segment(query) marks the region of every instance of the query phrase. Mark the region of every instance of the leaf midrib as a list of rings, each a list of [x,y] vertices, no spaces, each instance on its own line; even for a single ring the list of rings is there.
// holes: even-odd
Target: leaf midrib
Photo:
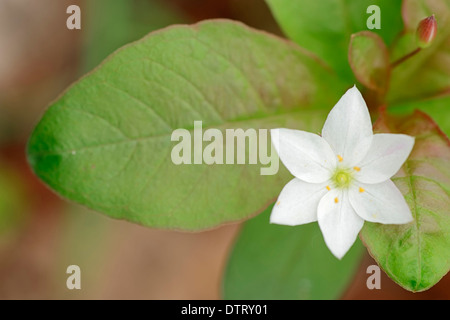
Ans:
[[[29,155],[34,156],[63,155],[67,154],[68,155],[74,152],[81,152],[93,149],[109,147],[116,146],[121,144],[132,143],[154,139],[167,138],[171,136],[173,132],[166,132],[168,133],[154,134],[156,135],[138,137],[136,138],[130,138],[118,141],[96,145],[79,148],[72,148],[67,150],[45,151],[33,152],[29,151]],[[287,112],[266,116],[227,121],[228,122],[214,124],[202,128],[204,131],[209,129],[223,127],[229,125],[234,126],[235,124],[247,122],[247,123],[255,121],[264,120],[270,120],[282,117],[290,116],[295,115],[300,113],[311,112],[311,114],[318,113],[323,113],[325,116],[326,110],[314,110],[308,107],[308,109],[292,111],[293,112]],[[179,128],[184,129],[192,133],[195,129],[192,127]],[[260,127],[255,129],[261,129]],[[223,128],[224,130],[228,128]]]
[[[417,278],[418,280],[414,289],[416,292],[419,286],[422,281],[422,271],[421,266],[422,264],[421,245],[419,219],[419,214],[417,206],[417,200],[415,188],[413,186],[413,181],[411,169],[409,161],[405,161],[405,170],[408,176],[408,184],[410,188],[413,201],[413,209],[415,217],[415,227],[416,233],[418,258],[417,261],[418,265],[417,272],[418,273]]]

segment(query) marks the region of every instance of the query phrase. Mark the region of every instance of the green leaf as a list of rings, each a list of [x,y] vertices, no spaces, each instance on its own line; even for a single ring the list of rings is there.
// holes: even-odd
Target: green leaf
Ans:
[[[234,22],[219,19],[190,26],[176,26],[151,34],[143,39],[118,51],[92,73],[74,85],[49,108],[31,136],[28,147],[29,163],[37,175],[58,193],[72,200],[114,217],[129,220],[146,226],[195,230],[207,228],[226,222],[247,218],[264,209],[291,177],[283,167],[278,175],[260,176],[261,165],[175,165],[171,160],[171,150],[178,142],[171,142],[172,131],[179,128],[186,128],[192,134],[194,121],[203,120],[203,128],[234,129],[285,127],[317,131],[321,128],[328,112],[345,90],[334,74],[330,73],[317,58],[305,52],[292,43]]]
[[[430,115],[437,124],[446,135],[450,137],[450,95],[440,97],[436,97],[432,99],[422,100],[407,103],[395,106],[396,107],[389,110],[394,114],[399,114],[399,115],[411,113],[415,110],[420,110]]]
[[[287,36],[303,47],[315,53],[333,67],[339,74],[350,82],[354,81],[348,61],[347,53],[351,35],[360,31],[367,30],[367,20],[372,15],[366,13],[370,5],[379,5],[381,12],[381,30],[374,30],[389,45],[402,30],[403,26],[401,15],[401,1],[383,0],[323,0],[319,1],[309,0],[266,0],[271,8],[275,17]]]
[[[380,37],[375,33],[367,31],[364,31],[359,33],[352,35],[349,51],[349,59],[350,65],[356,77],[362,84],[368,88],[383,94],[386,92],[390,74],[390,69],[389,52],[381,37]]]
[[[404,225],[384,225],[366,222],[360,235],[371,254],[388,275],[397,283],[405,289],[415,292],[427,290],[436,284],[450,270],[450,217],[449,213],[450,203],[450,142],[433,121],[424,113],[418,111],[413,115],[400,118],[394,118],[383,115],[376,125],[377,131],[408,134],[416,138],[415,146],[410,156],[398,174],[392,179],[404,195],[413,215],[414,219],[412,223]]]
[[[392,60],[396,60],[401,57],[413,51],[417,48],[415,33],[418,25],[421,20],[433,14],[436,15],[438,26],[437,36],[432,45],[401,64],[394,69],[392,74],[391,87],[390,93],[388,97],[391,105],[402,104],[408,102],[425,99],[441,95],[446,93],[450,94],[450,61],[448,57],[450,54],[450,0],[406,0],[404,3],[403,13],[406,30],[406,34],[399,40],[397,45],[393,48]]]
[[[243,299],[300,299],[304,300],[315,299],[336,299],[340,297],[351,281],[361,261],[364,248],[358,240],[342,260],[336,259],[330,252],[324,242],[319,226],[315,223],[294,227],[275,225],[269,223],[269,217],[273,206],[270,206],[264,213],[244,224],[229,260],[224,280],[224,295],[226,299],[238,300]]]

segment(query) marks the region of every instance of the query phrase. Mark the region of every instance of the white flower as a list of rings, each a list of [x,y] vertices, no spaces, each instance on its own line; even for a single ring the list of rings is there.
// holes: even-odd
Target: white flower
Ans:
[[[318,221],[327,246],[336,257],[341,259],[352,246],[365,221],[387,224],[403,224],[411,222],[413,218],[409,208],[402,194],[390,179],[397,172],[408,157],[414,145],[414,138],[400,134],[373,134],[370,116],[365,102],[357,88],[353,86],[340,100],[329,114],[322,131],[322,136],[302,131],[286,129],[275,129],[271,131],[273,144],[286,168],[296,177],[284,187],[273,209],[270,219],[272,223],[293,226]]]

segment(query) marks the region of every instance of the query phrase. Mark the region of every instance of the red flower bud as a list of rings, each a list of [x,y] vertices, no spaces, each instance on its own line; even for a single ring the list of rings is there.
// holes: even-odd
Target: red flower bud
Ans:
[[[424,19],[419,23],[416,34],[418,45],[421,48],[426,48],[430,46],[435,38],[437,33],[437,22],[434,15]]]

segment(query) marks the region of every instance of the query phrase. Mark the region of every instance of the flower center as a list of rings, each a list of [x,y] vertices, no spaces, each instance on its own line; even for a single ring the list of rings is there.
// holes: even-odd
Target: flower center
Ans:
[[[336,170],[331,179],[333,182],[336,188],[345,189],[343,188],[348,188],[353,180],[353,175],[351,171],[346,169],[340,168]]]

